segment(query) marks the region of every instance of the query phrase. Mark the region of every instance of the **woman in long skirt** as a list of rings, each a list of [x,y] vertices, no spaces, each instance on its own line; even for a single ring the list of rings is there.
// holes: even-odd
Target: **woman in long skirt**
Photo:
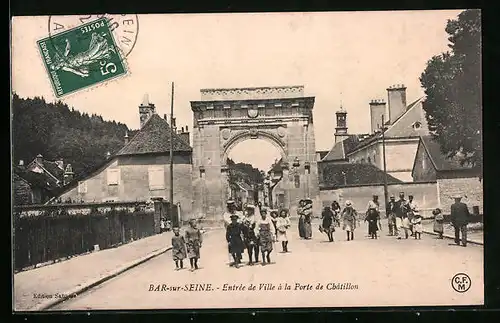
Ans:
[[[277,235],[277,241],[281,242],[283,253],[288,252],[288,242],[287,231],[290,226],[290,219],[289,219],[287,210],[284,209],[280,211],[280,216],[278,217],[276,222],[277,232],[276,237]]]
[[[433,231],[438,234],[438,239],[443,239],[444,226],[443,225],[444,221],[444,217],[440,208],[436,208],[432,213],[434,216]]]
[[[301,238],[305,238],[304,219],[303,209],[305,204],[305,200],[300,200],[299,203],[299,205],[297,209],[297,213],[299,217],[298,225],[299,237]]]
[[[261,217],[258,221],[256,226],[256,230],[257,230],[256,234],[259,239],[261,252],[262,256],[262,264],[263,266],[271,262],[270,255],[273,249],[273,243],[275,239],[274,235],[274,231],[273,224],[270,218],[267,214],[267,210],[263,208],[261,211]]]
[[[334,230],[335,232],[334,222],[334,218],[335,216],[330,207],[326,206],[325,207],[322,213],[322,224],[320,227],[320,231],[326,234],[330,242],[334,242],[333,234]]]
[[[186,230],[185,235],[187,253],[189,260],[190,258],[191,271],[198,270],[198,260],[200,257],[200,251],[202,244],[202,235],[201,231],[197,227],[197,222],[194,218],[190,222],[190,227]]]
[[[312,200],[306,198],[305,203],[303,210],[304,218],[304,237],[307,241],[308,240],[312,238]]]

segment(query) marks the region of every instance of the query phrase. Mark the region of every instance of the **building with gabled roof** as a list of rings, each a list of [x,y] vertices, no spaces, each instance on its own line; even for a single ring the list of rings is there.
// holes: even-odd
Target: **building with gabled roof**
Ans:
[[[141,201],[160,198],[168,202],[170,194],[170,142],[173,142],[174,186],[174,203],[180,203],[182,214],[189,215],[191,211],[193,195],[192,188],[192,149],[189,143],[189,134],[186,130],[177,131],[174,118],[171,122],[173,129],[166,119],[159,116],[154,105],[146,95],[139,108],[141,127],[130,139],[126,133],[124,145],[116,154],[108,156],[106,161],[94,169],[90,174],[83,178],[77,178],[71,183],[66,186],[59,196],[63,201],[67,199],[87,202],[126,201]]]
[[[457,194],[463,196],[463,200],[471,207],[473,212],[475,205],[477,208],[476,212],[481,213],[483,204],[483,187],[481,182],[482,176],[481,169],[468,164],[461,163],[462,157],[459,155],[449,158],[441,151],[439,143],[434,140],[431,136],[422,136],[420,138],[416,155],[412,169],[412,176],[415,182],[425,182],[434,181],[437,183],[438,199],[438,206],[443,209],[445,213],[449,213],[450,207],[454,201],[453,197]]]
[[[25,165],[23,160],[20,160],[18,165],[13,166],[13,199],[15,205],[28,204],[40,204],[44,203],[56,195],[59,189],[72,180],[73,176],[72,168],[70,164],[64,165],[64,161],[61,159],[54,161],[45,160],[42,155],[38,154],[31,162]]]
[[[424,97],[420,97],[409,104],[406,103],[406,87],[402,85],[396,85],[388,88],[388,106],[384,100],[373,100],[369,101],[371,125],[371,134],[349,134],[347,124],[347,112],[342,108],[336,112],[336,119],[337,125],[335,135],[335,142],[332,148],[321,161],[321,163],[352,163],[371,164],[383,170],[383,158],[382,129],[385,129],[386,170],[388,174],[402,181],[412,182],[412,168],[419,141],[420,136],[429,134],[425,113],[423,107]]]

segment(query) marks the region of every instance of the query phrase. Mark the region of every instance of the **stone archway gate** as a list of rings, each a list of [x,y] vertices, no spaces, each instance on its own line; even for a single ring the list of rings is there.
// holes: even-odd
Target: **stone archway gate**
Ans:
[[[193,211],[195,216],[203,216],[208,220],[220,220],[225,209],[225,202],[229,196],[227,157],[233,147],[244,140],[260,138],[268,141],[278,148],[282,156],[283,164],[283,177],[281,185],[285,192],[285,203],[294,217],[298,200],[302,198],[311,198],[314,202],[315,213],[321,208],[319,195],[318,170],[316,160],[316,152],[312,113],[315,97],[304,97],[304,86],[282,86],[273,87],[214,89],[201,89],[201,101],[191,101],[191,107],[194,115],[193,136]]]

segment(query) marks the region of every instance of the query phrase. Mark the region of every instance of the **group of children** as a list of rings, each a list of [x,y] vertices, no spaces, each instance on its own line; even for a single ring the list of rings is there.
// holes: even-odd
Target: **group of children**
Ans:
[[[422,223],[422,218],[413,199],[413,196],[409,195],[409,201],[404,200],[404,196],[401,192],[400,199],[397,203],[392,195],[387,207],[389,227],[389,235],[396,235],[400,239],[398,232],[403,230],[406,240],[410,236],[409,231],[415,239],[421,239],[421,235],[423,230]],[[336,226],[340,226],[340,219],[343,223],[343,229],[347,234],[347,241],[354,240],[354,232],[359,223],[359,219],[357,211],[353,208],[352,201],[346,201],[344,209],[342,211],[338,202],[334,201],[331,206],[325,206],[321,216],[323,222],[320,226],[320,232],[326,233],[330,242],[333,242],[333,234]],[[378,239],[378,231],[382,229],[380,222],[380,204],[377,195],[373,195],[373,200],[369,201],[368,205],[366,209],[364,221],[368,222],[368,234],[371,239]]]
[[[228,250],[232,261],[229,265],[239,269],[242,258],[242,254],[247,250],[249,260],[248,265],[252,265],[259,262],[259,251],[262,256],[262,266],[272,263],[270,256],[274,248],[274,242],[281,242],[283,252],[288,252],[288,242],[287,231],[290,225],[290,221],[286,209],[279,212],[271,211],[269,217],[267,208],[259,206],[247,205],[245,207],[244,213],[235,209],[232,199],[227,202],[227,211],[224,215],[226,230],[226,240],[228,244]]]
[[[202,244],[203,239],[202,235],[202,231],[197,227],[197,221],[193,219],[190,222],[189,228],[187,228],[184,236],[180,235],[179,227],[174,227],[173,230],[174,235],[172,238],[172,254],[176,267],[176,271],[184,268],[183,260],[188,256],[190,263],[190,270],[193,271],[199,269],[198,264],[198,260],[200,257],[200,251]]]

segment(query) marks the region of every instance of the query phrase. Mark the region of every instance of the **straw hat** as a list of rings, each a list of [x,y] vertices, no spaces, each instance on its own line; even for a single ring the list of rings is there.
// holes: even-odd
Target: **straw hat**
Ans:
[[[348,199],[345,203],[346,206],[352,206],[352,202],[349,200]]]

